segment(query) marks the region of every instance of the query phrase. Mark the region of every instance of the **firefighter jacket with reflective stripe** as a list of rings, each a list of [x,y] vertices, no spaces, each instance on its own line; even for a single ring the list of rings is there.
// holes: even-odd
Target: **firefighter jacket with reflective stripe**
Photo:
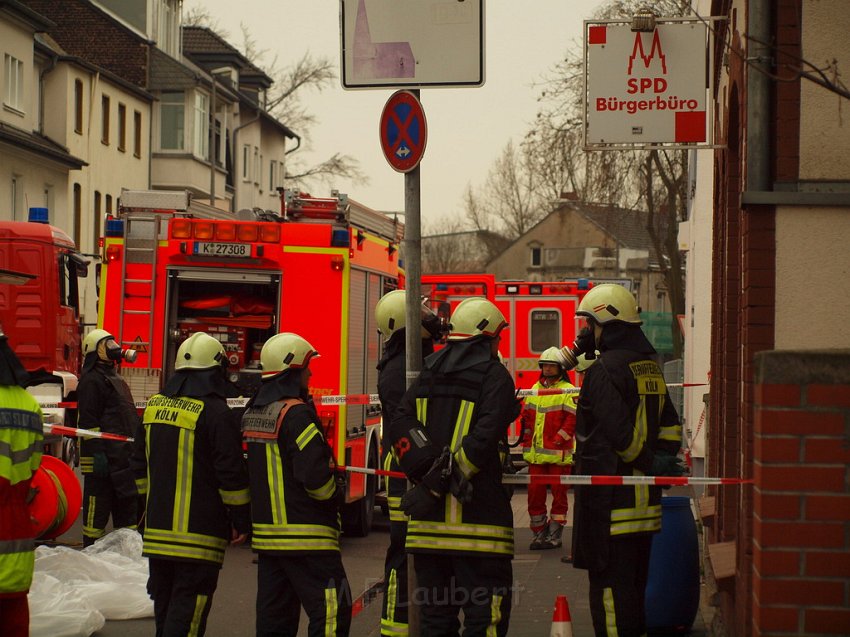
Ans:
[[[384,354],[378,365],[378,380],[377,387],[381,406],[382,422],[389,425],[406,391],[406,365],[405,330],[401,329],[394,333],[387,342]],[[386,481],[387,487],[387,500],[390,520],[394,522],[405,522],[406,518],[400,507],[400,500],[407,488],[407,481],[403,478],[387,477]],[[391,452],[391,445],[385,444],[382,450],[382,465],[384,470],[398,472],[400,469]]]
[[[33,529],[27,506],[27,498],[32,476],[39,466],[42,454],[43,425],[42,412],[33,396],[20,387],[0,385],[0,597],[25,595],[31,585],[34,563],[34,546]]]
[[[144,555],[163,559],[211,562],[220,565],[231,536],[231,525],[240,533],[247,533],[250,527],[248,475],[242,451],[241,436],[238,418],[221,397],[211,395],[200,398],[155,396],[149,399],[143,418],[148,465],[149,487],[143,549]]]
[[[588,370],[578,400],[576,432],[576,474],[596,475],[640,476],[649,473],[655,452],[660,451],[675,455],[680,448],[682,431],[678,416],[671,402],[660,367],[644,350],[651,349],[647,341],[643,352],[624,349],[610,349],[602,352],[598,363]],[[637,485],[633,486],[594,486],[580,487],[576,490],[575,519],[574,563],[578,568],[602,569],[607,561],[607,547],[609,539],[658,532],[661,527],[661,487]],[[645,337],[634,332],[634,339],[644,343]]]
[[[331,450],[324,437],[315,409],[297,398],[276,401],[264,406],[247,408],[242,419],[242,429],[247,445],[252,504],[252,546],[255,551],[265,553],[303,554],[325,551],[339,551],[340,524]]]
[[[403,440],[411,429],[422,426],[436,449],[450,448],[456,465],[470,481],[473,487],[472,501],[464,505],[450,494],[443,495],[433,515],[409,519],[406,546],[410,553],[464,554],[478,556],[513,555],[513,516],[509,498],[501,484],[502,466],[498,444],[506,435],[509,425],[517,416],[514,384],[508,371],[498,360],[490,359],[448,373],[426,368],[406,393],[388,432],[396,454],[404,454]]]
[[[562,393],[547,395],[528,395],[525,400],[525,407],[521,416],[522,427],[524,434],[521,444],[522,457],[530,464],[545,464],[568,465],[573,463],[575,423],[575,394]],[[570,389],[574,386],[562,377],[550,384],[544,384],[545,380],[541,378],[532,388],[537,390],[546,389]]]
[[[84,437],[80,443],[80,467],[83,474],[93,473],[93,454],[104,452],[108,460],[110,477],[127,483],[128,489],[134,481],[138,492],[142,494],[146,492],[143,438],[144,433],[128,386],[110,364],[98,363],[82,375],[77,389],[78,409],[78,427],[90,430],[117,434],[135,438],[135,443]]]

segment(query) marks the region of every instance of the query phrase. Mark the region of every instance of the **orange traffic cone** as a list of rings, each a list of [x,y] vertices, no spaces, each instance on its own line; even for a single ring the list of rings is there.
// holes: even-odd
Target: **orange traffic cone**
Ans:
[[[566,596],[562,595],[557,595],[555,602],[550,637],[573,637],[569,607]]]

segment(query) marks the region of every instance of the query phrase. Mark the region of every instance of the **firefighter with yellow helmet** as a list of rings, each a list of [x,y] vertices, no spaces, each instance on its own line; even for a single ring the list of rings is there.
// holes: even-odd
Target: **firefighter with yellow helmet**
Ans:
[[[502,464],[498,445],[519,413],[513,380],[497,356],[500,334],[508,323],[495,305],[482,297],[468,297],[451,314],[447,346],[425,359],[422,372],[406,393],[385,435],[404,473],[416,484],[401,500],[402,510],[409,515],[406,548],[413,555],[418,594],[410,600],[421,608],[421,635],[459,634],[459,611],[464,610],[464,634],[507,634],[511,607],[513,539],[513,516],[509,498],[501,483]]]
[[[157,634],[203,635],[227,545],[243,544],[250,530],[248,475],[242,454],[241,437],[238,418],[225,401],[231,390],[225,379],[227,360],[223,344],[208,334],[198,331],[178,347],[174,373],[160,393],[150,398],[143,415],[145,431],[149,480],[146,521],[143,537],[143,554],[149,558],[148,592],[153,599]]]
[[[29,637],[29,610],[27,594],[33,578],[34,562],[34,532],[27,505],[32,478],[40,464],[42,455],[43,419],[41,410],[34,397],[24,389],[29,381],[29,375],[9,345],[7,337],[0,325],[0,618],[3,628],[3,634],[9,637]]]
[[[258,555],[258,586],[256,608],[256,636],[261,637],[276,635],[293,635],[297,632],[302,604],[309,619],[308,635],[347,635],[351,623],[352,603],[350,591],[339,548],[339,502],[344,496],[344,484],[338,483],[331,448],[325,439],[322,426],[309,395],[310,364],[319,354],[307,340],[294,333],[281,333],[270,338],[261,349],[262,384],[249,403],[242,419],[243,436],[247,443],[252,506],[252,548]]]
[[[405,547],[407,524],[406,518],[400,507],[402,497],[407,488],[406,479],[388,477],[387,482],[387,497],[390,521],[390,544],[387,550],[384,569],[384,598],[382,603],[381,634],[390,637],[402,637],[408,633],[408,613],[407,558]],[[406,290],[394,290],[381,297],[375,308],[375,316],[379,331],[385,339],[383,353],[378,365],[378,393],[381,404],[382,420],[388,427],[406,391]],[[433,341],[440,333],[440,319],[428,306],[423,304],[420,312],[423,359],[434,352]],[[384,445],[382,452],[382,467],[388,471],[400,471],[399,467],[392,454],[390,445]]]
[[[528,487],[528,511],[530,518],[530,526],[534,536],[530,546],[531,550],[559,548],[562,543],[561,536],[567,521],[568,503],[568,485],[541,480],[535,481],[535,477],[554,478],[571,473],[575,440],[575,394],[562,392],[527,396],[521,417],[522,433],[520,446],[531,480]],[[539,359],[540,377],[531,389],[538,390],[574,390],[560,361],[558,347],[550,347],[542,353]],[[547,515],[547,493],[550,488],[553,496],[551,508]]]
[[[126,442],[85,436],[80,443],[80,465],[84,480],[83,507],[83,545],[88,546],[104,535],[111,515],[113,528],[127,527],[136,528],[142,512],[138,510],[139,496],[147,490],[144,469],[144,452],[141,446]],[[112,334],[102,329],[95,329],[84,338],[82,371],[77,390],[78,410],[78,426],[92,431],[118,434],[140,440],[142,435],[141,425],[129,387],[116,370],[116,364],[123,360],[134,361],[136,352],[132,350],[122,350]]]
[[[658,475],[682,475],[686,469],[677,456],[681,443],[682,429],[659,366],[655,359],[656,352],[641,330],[640,311],[633,295],[624,287],[614,284],[600,284],[591,289],[582,300],[576,314],[586,320],[587,325],[571,348],[562,348],[560,355],[566,366],[575,366],[581,354],[593,356],[595,350],[599,351],[598,361],[587,369],[577,404],[575,467],[578,474],[625,476]],[[578,486],[575,491],[572,549],[575,568],[588,569],[590,608],[596,634],[641,635],[646,633],[644,604],[652,536],[661,529],[661,487],[638,485],[634,486]]]

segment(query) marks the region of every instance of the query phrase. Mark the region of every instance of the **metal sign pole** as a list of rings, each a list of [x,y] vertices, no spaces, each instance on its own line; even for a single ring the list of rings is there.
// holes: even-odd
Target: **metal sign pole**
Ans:
[[[421,370],[422,355],[420,302],[421,292],[421,267],[420,168],[418,164],[413,170],[405,173],[405,224],[403,244],[403,251],[405,270],[406,304],[406,383],[409,388]],[[420,631],[419,610],[413,601],[416,597],[417,584],[414,566],[414,556],[409,553],[407,557],[408,607],[408,630],[411,637],[418,636]],[[419,90],[413,92],[419,99]],[[413,485],[409,483],[408,488]]]

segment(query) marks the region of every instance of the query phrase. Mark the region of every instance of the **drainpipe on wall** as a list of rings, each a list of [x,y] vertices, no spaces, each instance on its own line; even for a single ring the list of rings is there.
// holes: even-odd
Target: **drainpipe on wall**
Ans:
[[[770,146],[769,142],[770,108],[770,81],[767,74],[771,72],[773,58],[770,46],[771,0],[749,0],[748,7],[747,30],[751,39],[748,41],[747,60],[749,64],[747,74],[747,123],[746,190],[758,192],[773,190],[770,180]]]

